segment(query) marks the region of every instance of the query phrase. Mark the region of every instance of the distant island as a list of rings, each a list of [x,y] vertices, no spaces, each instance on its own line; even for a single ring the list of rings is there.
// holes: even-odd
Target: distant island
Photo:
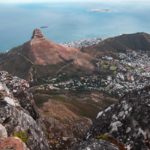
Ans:
[[[98,13],[110,12],[112,10],[108,9],[91,9],[90,12],[100,12]]]
[[[48,28],[48,26],[42,26],[39,28],[43,29]]]

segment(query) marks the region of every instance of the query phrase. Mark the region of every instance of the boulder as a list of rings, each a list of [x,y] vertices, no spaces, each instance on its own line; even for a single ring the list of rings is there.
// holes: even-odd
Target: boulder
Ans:
[[[24,143],[18,138],[13,137],[9,137],[7,138],[6,138],[0,141],[0,149],[3,150],[30,150],[26,147],[25,143]]]

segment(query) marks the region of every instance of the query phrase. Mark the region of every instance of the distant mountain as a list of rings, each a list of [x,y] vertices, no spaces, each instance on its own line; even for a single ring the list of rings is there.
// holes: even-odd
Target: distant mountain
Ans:
[[[127,50],[133,50],[150,51],[150,34],[144,33],[137,33],[133,34],[124,34],[120,36],[109,38],[95,45],[90,46],[83,49],[81,49],[85,52],[89,53],[94,56],[102,55],[108,53],[121,52],[125,52]]]
[[[66,70],[67,67],[70,66],[69,72],[83,71],[84,70],[88,71],[92,71],[94,67],[93,66],[90,62],[91,58],[88,54],[83,53],[77,49],[63,46],[55,43],[46,39],[42,33],[39,29],[35,29],[32,36],[31,40],[22,45],[11,50],[7,53],[1,55],[0,58],[0,68],[1,70],[5,70],[9,72],[14,75],[16,75],[22,78],[28,79],[30,81],[35,80],[36,78],[45,76],[50,75],[54,75],[56,74],[63,69]]]

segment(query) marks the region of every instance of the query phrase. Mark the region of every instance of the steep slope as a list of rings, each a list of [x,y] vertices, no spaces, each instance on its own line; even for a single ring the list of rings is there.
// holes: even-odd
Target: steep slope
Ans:
[[[48,143],[48,142],[41,127],[42,122],[38,115],[38,113],[36,109],[31,95],[28,91],[29,85],[26,81],[10,75],[6,72],[0,72],[0,149],[8,149],[23,150],[27,150],[28,147],[31,150],[50,150]],[[17,139],[19,138],[20,140]]]
[[[70,68],[68,69],[70,73],[72,72],[76,72],[76,70],[87,71],[87,72],[93,70],[93,66],[90,62],[91,57],[87,54],[80,52],[78,49],[66,47],[55,43],[48,40],[44,37],[42,33],[39,29],[35,29],[33,32],[32,39],[21,46],[20,46],[9,51],[8,53],[1,55],[0,60],[0,68],[1,70],[5,70],[9,72],[14,75],[16,75],[22,78],[28,79],[29,81],[36,80],[36,78],[39,78],[45,76],[58,74],[57,73],[64,69],[64,72],[67,72],[68,65]]]
[[[0,104],[0,149],[4,149],[10,147],[14,148],[14,150],[29,150],[36,150],[65,149],[69,146],[75,141],[79,139],[76,138],[82,137],[87,131],[92,124],[89,118],[83,117],[72,111],[62,103],[58,101],[49,101],[43,104],[41,109],[37,108],[32,95],[29,91],[31,91],[29,84],[26,80],[18,78],[19,77],[14,77],[7,72],[1,70],[0,75],[0,99],[1,97]]]
[[[121,146],[128,150],[149,150],[150,148],[150,114],[149,116],[150,110],[150,87],[148,86],[143,89],[136,91],[131,92],[122,97],[118,103],[107,108],[103,111],[99,112],[95,121],[90,131],[87,135],[87,139],[95,138],[97,139],[109,141],[116,144],[116,145]]]
[[[134,50],[139,51],[137,50],[146,51],[150,51],[150,34],[144,33],[135,33],[133,34],[124,34],[120,36],[109,38],[99,43],[92,46],[87,47],[83,48],[82,47],[82,51],[87,52],[96,57],[107,54],[110,53],[108,54],[119,52],[125,52],[127,50]]]

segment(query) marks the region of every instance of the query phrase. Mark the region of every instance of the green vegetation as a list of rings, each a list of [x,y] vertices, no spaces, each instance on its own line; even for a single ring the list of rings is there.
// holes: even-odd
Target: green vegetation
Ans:
[[[109,136],[106,134],[102,134],[96,137],[96,138],[100,140],[103,140],[108,141],[109,140]]]
[[[117,66],[113,65],[111,66],[110,67],[111,72],[112,71],[116,71],[117,70]]]
[[[102,67],[104,68],[102,69],[108,69],[109,67],[109,65],[108,64],[104,64]]]
[[[28,131],[16,131],[18,132],[14,132],[14,136],[19,138],[20,139],[25,143],[27,143],[29,136],[27,132]]]
[[[112,64],[112,63],[106,61],[102,61],[101,64],[102,69],[108,70],[107,69],[111,71],[116,71],[117,69],[117,68],[116,64]]]
[[[126,66],[126,68],[128,71],[132,71],[134,68],[131,66]]]
[[[58,91],[54,92],[55,91],[48,93],[50,94],[46,94],[36,93],[34,96],[34,97],[36,104],[39,108],[42,107],[43,103],[48,102],[49,99],[55,101],[60,102],[65,105],[72,111],[78,114],[79,115],[86,117],[90,117],[91,118],[95,117],[97,113],[99,110],[99,105],[102,105],[96,102],[94,102],[90,99],[89,95],[90,97],[90,92],[85,92],[81,90],[79,91],[69,91],[69,93],[65,91],[61,90],[63,91],[59,91],[60,93],[56,92]],[[86,98],[86,100],[82,100],[86,97],[89,97],[89,98]]]

